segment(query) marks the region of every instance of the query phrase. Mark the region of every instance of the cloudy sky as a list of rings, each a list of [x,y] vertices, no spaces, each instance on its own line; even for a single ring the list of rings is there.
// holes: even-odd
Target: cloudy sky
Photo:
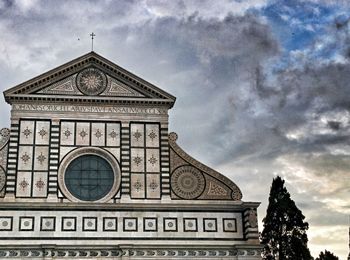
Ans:
[[[317,256],[321,250],[328,249],[344,259],[348,252],[348,217],[350,210],[350,7],[349,0],[197,0],[79,1],[0,0],[0,90],[4,90],[91,51],[89,34],[93,31],[96,35],[94,51],[176,96],[177,101],[170,114],[171,130],[178,133],[180,145],[193,156],[231,178],[242,189],[244,201],[262,201],[259,211],[260,221],[265,214],[270,186],[274,176],[279,175],[284,178],[288,189],[310,225],[308,235],[313,256]],[[9,106],[2,100],[0,104],[0,127],[9,126]]]

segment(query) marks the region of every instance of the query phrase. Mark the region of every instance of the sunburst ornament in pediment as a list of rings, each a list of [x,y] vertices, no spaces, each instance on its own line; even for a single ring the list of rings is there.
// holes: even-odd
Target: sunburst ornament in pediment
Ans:
[[[77,86],[78,88],[83,94],[88,95],[98,95],[102,93],[106,89],[107,85],[107,78],[105,74],[101,71],[95,68],[89,68],[85,69],[79,73],[76,79]]]

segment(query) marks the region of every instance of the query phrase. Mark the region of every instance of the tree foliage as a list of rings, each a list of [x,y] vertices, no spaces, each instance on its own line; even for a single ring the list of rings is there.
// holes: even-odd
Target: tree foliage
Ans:
[[[339,258],[329,251],[325,250],[325,252],[320,252],[319,258],[318,256],[316,259],[317,260],[339,260]]]
[[[269,260],[285,259],[298,260],[306,260],[313,259],[307,245],[308,240],[306,232],[308,228],[308,223],[304,221],[305,217],[295,204],[286,188],[284,186],[284,180],[278,176],[272,182],[269,199],[269,203],[266,216],[263,220],[264,228],[261,234],[261,242],[264,246],[263,254],[263,258]]]

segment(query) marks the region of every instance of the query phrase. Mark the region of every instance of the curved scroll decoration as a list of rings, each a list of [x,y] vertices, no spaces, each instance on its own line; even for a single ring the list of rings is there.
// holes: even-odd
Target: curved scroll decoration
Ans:
[[[10,134],[10,129],[6,128],[2,128],[0,131],[0,150],[2,150],[7,144],[9,140]]]
[[[6,178],[6,172],[8,148],[8,144],[10,136],[10,129],[6,128],[2,128],[0,131],[0,196],[2,196],[4,195],[3,190],[5,186]]]
[[[172,149],[180,158],[186,162],[186,164],[190,164],[192,166],[187,166],[195,169],[195,167],[206,174],[210,176],[209,179],[215,179],[222,183],[231,189],[231,199],[236,200],[242,200],[242,194],[238,186],[233,182],[229,179],[218,172],[203,164],[193,158],[189,155],[176,144],[176,141],[178,137],[176,133],[173,132],[169,134],[169,144]],[[173,171],[171,179],[172,188],[175,194],[179,195],[176,189],[178,188],[178,184],[174,182],[174,176],[177,176],[177,170],[186,166],[180,165],[180,167]],[[219,194],[225,190],[220,191],[220,186],[217,185],[216,187],[209,187],[209,189],[215,188]],[[185,196],[178,196],[186,199],[190,199]],[[212,181],[209,185],[216,185]],[[173,185],[175,188],[174,190]]]

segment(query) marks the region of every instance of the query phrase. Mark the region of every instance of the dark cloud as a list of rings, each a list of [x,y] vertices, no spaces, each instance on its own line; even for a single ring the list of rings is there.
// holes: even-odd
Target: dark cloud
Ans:
[[[328,125],[331,129],[336,131],[340,129],[341,127],[341,122],[335,121],[328,121],[327,123]]]
[[[264,202],[259,211],[260,217],[264,216],[269,188],[273,177],[277,174],[285,176],[288,189],[309,220],[311,226],[327,226],[327,220],[333,225],[344,225],[343,217],[349,210],[347,180],[349,166],[350,114],[349,95],[350,69],[348,55],[349,42],[348,32],[349,22],[345,19],[333,19],[324,33],[299,52],[303,59],[295,59],[295,52],[284,49],[269,22],[256,11],[246,11],[259,6],[266,5],[268,1],[202,1],[200,6],[194,1],[181,1],[103,1],[66,1],[62,3],[54,1],[33,2],[7,1],[0,2],[0,33],[2,37],[0,44],[0,72],[3,90],[90,51],[89,33],[93,31],[97,34],[95,48],[98,53],[177,96],[177,101],[170,113],[170,130],[178,132],[180,145],[192,155],[203,162],[221,170],[241,187],[245,200],[256,200]],[[8,106],[1,103],[1,125],[9,125]],[[326,210],[324,221],[321,216]]]

